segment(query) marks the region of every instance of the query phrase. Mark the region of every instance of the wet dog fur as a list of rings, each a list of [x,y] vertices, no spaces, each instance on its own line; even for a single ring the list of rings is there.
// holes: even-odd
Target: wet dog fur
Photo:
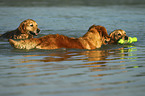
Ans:
[[[128,36],[127,36],[125,31],[121,29],[116,29],[118,30],[115,30],[109,34],[110,38],[111,38],[109,42],[107,43],[112,44],[118,44],[118,42],[120,39],[127,40],[128,40]]]
[[[35,48],[40,49],[53,49],[64,48],[68,48],[85,49],[90,49],[88,50],[99,48],[102,46],[100,45],[107,44],[108,41],[110,41],[110,38],[105,27],[98,25],[92,25],[89,29],[87,33],[83,36],[78,38],[72,38],[62,35],[57,34],[53,35],[53,34],[48,35],[38,38],[33,38],[25,40],[16,41],[11,39],[9,39],[10,44],[15,48],[22,49],[29,49],[27,50]]]
[[[1,35],[0,38],[13,39],[22,39],[33,38],[33,36],[37,36],[40,31],[40,29],[39,29],[37,24],[34,20],[30,19],[26,19],[28,20],[25,20],[21,23],[20,23],[19,27],[15,30],[9,31]]]

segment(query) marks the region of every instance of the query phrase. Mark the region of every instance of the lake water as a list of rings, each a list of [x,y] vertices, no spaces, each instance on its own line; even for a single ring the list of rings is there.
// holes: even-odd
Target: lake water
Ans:
[[[108,45],[98,49],[92,50],[66,49],[48,50],[20,50],[12,48],[8,42],[3,40],[0,41],[0,96],[144,96],[145,92],[145,28],[145,5],[115,5],[105,6],[63,6],[55,7],[57,6],[41,7],[32,7],[0,6],[0,34],[10,30],[16,29],[22,21],[29,18],[34,20],[38,23],[38,27],[42,30],[38,37],[43,36],[49,34],[62,34],[71,37],[79,37],[86,33],[89,27],[93,24],[105,26],[109,33],[116,29],[122,29],[126,31],[128,36],[138,38],[138,42],[132,44],[126,45]]]

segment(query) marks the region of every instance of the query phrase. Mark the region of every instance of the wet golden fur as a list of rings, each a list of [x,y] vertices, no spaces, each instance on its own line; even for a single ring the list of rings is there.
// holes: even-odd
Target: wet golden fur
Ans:
[[[109,44],[118,44],[118,42],[120,39],[127,40],[128,40],[128,36],[127,36],[125,31],[121,29],[116,29],[118,30],[115,30],[108,35],[111,37],[111,38],[109,42]]]
[[[16,30],[9,31],[1,35],[0,38],[15,39],[22,39],[33,38],[33,35],[39,35],[37,34],[41,31],[40,30],[37,25],[37,24],[34,20],[30,19],[26,19],[28,20],[24,20],[19,26]]]
[[[31,49],[35,48],[40,49],[52,49],[65,48],[69,48],[86,49],[90,49],[88,50],[93,49],[100,48],[102,44],[106,44],[109,40],[110,42],[110,38],[105,27],[99,25],[95,26],[97,25],[92,25],[89,29],[87,33],[82,37],[78,38],[70,38],[66,36],[57,34],[54,35],[50,34],[52,35],[48,35],[38,38],[34,38],[26,40],[15,41],[11,39],[9,41],[12,46],[19,49]]]

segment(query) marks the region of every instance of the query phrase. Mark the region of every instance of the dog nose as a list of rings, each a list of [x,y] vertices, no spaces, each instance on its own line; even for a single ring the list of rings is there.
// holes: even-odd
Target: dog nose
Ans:
[[[128,40],[128,36],[125,36],[125,40]]]
[[[37,29],[37,33],[40,33],[40,29]]]
[[[108,41],[105,40],[105,44],[108,44]]]

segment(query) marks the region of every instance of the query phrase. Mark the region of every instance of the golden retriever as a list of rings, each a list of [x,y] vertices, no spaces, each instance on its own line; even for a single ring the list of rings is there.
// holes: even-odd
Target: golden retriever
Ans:
[[[37,23],[33,20],[31,19],[26,19],[28,20],[24,20],[19,26],[16,30],[9,31],[1,35],[0,38],[15,39],[22,39],[33,38],[33,34],[34,36],[38,35],[39,31],[40,33],[40,28],[39,30]]]
[[[107,43],[112,44],[118,44],[118,42],[120,39],[127,40],[128,40],[128,36],[127,36],[125,31],[121,29],[116,29],[118,30],[115,30],[109,34],[110,38],[111,38],[109,42]]]
[[[9,39],[10,44],[14,47],[20,49],[31,49],[35,48],[40,49],[53,49],[64,48],[68,48],[85,49],[89,49],[89,50],[93,49],[100,48],[102,44],[107,44],[108,41],[110,41],[110,38],[105,27],[98,25],[92,25],[89,29],[87,33],[82,37],[76,38],[70,38],[66,36],[57,34],[53,35],[52,34],[48,35],[38,38],[33,38],[25,40],[15,41],[11,39]]]

